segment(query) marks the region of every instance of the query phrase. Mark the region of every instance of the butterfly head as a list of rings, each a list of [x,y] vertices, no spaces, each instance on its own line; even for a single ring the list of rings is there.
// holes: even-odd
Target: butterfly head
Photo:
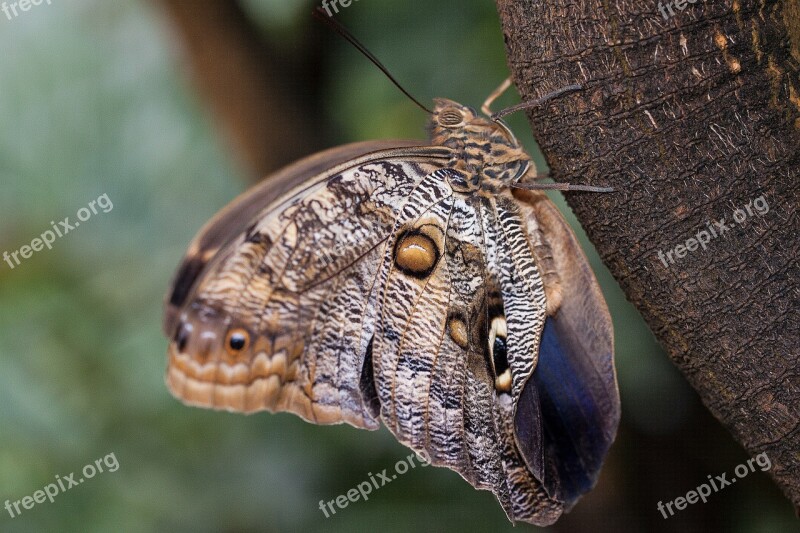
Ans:
[[[494,192],[519,180],[535,168],[530,157],[522,148],[510,129],[501,121],[481,116],[472,108],[448,99],[440,98],[435,100],[435,105],[431,118],[429,129],[432,143],[453,149],[452,168],[464,172],[472,178],[472,184],[475,188]]]

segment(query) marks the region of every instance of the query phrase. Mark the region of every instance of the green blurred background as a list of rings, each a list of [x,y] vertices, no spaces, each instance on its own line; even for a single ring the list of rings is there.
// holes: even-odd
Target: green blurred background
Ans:
[[[105,192],[115,208],[97,215],[14,269],[0,262],[0,502],[19,499],[113,452],[121,465],[13,518],[0,508],[0,531],[510,531],[512,527],[491,493],[474,490],[455,473],[439,468],[416,468],[327,520],[318,507],[407,456],[387,431],[365,432],[347,426],[317,427],[288,414],[244,416],[183,407],[164,388],[165,342],[160,329],[163,295],[189,240],[205,221],[247,186],[249,177],[193,84],[181,50],[181,41],[158,2],[59,1],[35,7],[12,20],[0,15],[0,251],[13,252]],[[748,459],[745,453],[703,408],[584,239],[613,315],[624,422],[596,488],[551,531],[722,531],[755,533],[797,530],[792,510],[765,473],[757,472],[665,521],[655,503],[673,499]],[[492,1],[360,0],[338,15],[419,99],[445,96],[476,107],[507,76],[502,35]],[[298,95],[309,100],[320,135],[306,150],[365,139],[423,137],[426,117],[358,53],[309,16],[314,3],[296,0],[262,0],[242,3],[274,50],[286,58],[305,55],[314,72],[274,72],[277,81],[291,83],[300,75],[315,81]],[[511,117],[512,129],[546,169],[523,115]],[[499,105],[516,103],[513,91]],[[522,523],[516,531],[535,529]]]

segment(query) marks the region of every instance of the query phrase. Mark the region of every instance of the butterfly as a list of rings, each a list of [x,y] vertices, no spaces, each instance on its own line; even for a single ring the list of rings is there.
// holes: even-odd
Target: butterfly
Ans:
[[[588,262],[563,216],[535,182],[535,165],[503,121],[447,99],[437,99],[429,118],[429,141],[372,141],[345,145],[310,156],[274,174],[229,204],[197,233],[179,267],[167,296],[164,326],[169,341],[166,384],[173,395],[190,405],[240,412],[289,411],[315,424],[347,424],[374,431],[383,423],[401,442],[437,465],[453,469],[475,488],[493,491],[509,519],[548,526],[593,486],[619,425],[619,400],[613,358],[613,334],[609,312]]]

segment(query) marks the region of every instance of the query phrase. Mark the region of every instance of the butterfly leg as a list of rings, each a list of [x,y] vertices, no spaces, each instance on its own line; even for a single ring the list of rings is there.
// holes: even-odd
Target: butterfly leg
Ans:
[[[481,110],[485,115],[490,116],[492,115],[491,107],[492,103],[500,97],[511,85],[511,79],[512,78],[508,77],[490,94],[482,105]]]

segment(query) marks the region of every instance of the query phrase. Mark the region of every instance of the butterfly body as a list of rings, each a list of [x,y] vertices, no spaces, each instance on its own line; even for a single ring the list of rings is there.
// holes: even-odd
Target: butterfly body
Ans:
[[[533,163],[506,127],[450,100],[438,99],[430,122],[431,142],[362,143],[324,152],[286,169],[233,202],[198,233],[177,273],[167,304],[165,330],[170,339],[167,384],[173,394],[189,404],[242,412],[291,411],[316,424],[346,423],[373,430],[383,422],[403,444],[460,473],[473,486],[493,491],[511,519],[550,524],[592,486],[616,431],[619,416],[610,319],[597,284],[567,224],[543,192],[514,189],[513,184],[536,173]]]

